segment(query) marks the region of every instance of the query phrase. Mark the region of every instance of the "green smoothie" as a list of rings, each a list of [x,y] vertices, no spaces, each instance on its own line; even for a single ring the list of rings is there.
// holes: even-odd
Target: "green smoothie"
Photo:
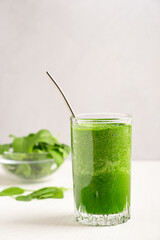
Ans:
[[[93,121],[89,123],[72,123],[71,128],[72,161],[73,167],[73,186],[76,209],[81,212],[91,214],[105,215],[119,213],[130,207],[130,181],[131,159],[131,134],[132,130],[130,124],[122,123],[106,123]]]

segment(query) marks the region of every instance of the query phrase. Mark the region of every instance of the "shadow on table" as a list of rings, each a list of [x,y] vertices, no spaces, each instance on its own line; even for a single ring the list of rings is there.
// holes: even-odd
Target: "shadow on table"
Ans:
[[[73,215],[64,215],[50,216],[46,217],[46,216],[40,218],[39,216],[36,218],[32,216],[32,218],[23,218],[15,219],[13,223],[12,221],[12,225],[15,224],[22,225],[43,226],[61,226],[59,227],[66,226],[71,226],[69,227],[78,226],[76,227],[82,226],[78,223],[77,223],[74,217],[74,213]]]

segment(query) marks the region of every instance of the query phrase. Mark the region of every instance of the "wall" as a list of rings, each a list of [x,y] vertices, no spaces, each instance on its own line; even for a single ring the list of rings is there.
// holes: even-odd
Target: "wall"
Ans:
[[[160,2],[156,0],[124,0],[120,1],[116,0],[111,1],[105,0],[30,0],[0,0],[0,27],[1,31],[0,44],[0,110],[1,114],[0,135],[0,143],[9,142],[8,134],[12,133],[19,136],[45,128],[50,129],[54,135],[64,142],[70,143],[69,113],[64,103],[56,89],[46,76],[45,71],[50,71],[54,76],[68,97],[76,113],[97,112],[124,112],[133,114],[133,159],[160,159],[160,149],[159,145],[160,127],[160,12]]]

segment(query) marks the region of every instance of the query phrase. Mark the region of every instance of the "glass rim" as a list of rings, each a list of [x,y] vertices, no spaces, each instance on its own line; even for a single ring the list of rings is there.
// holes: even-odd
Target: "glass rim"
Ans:
[[[75,117],[71,116],[70,118],[71,120],[90,121],[90,120],[95,121],[93,120],[98,121],[110,121],[123,120],[123,121],[125,120],[132,119],[132,115],[131,114],[121,113],[116,113],[112,112],[114,113],[108,112],[110,113],[87,113],[79,114]],[[108,118],[107,116],[108,114]],[[102,117],[103,116],[105,117]]]
[[[46,155],[50,153],[48,152],[31,152],[33,153],[25,152],[16,152],[6,151],[2,154],[0,154],[1,155],[9,155],[10,154],[18,156],[19,154],[19,156],[23,155],[30,156],[34,156],[41,155],[42,156],[43,155],[48,156]]]
[[[1,158],[0,156],[0,164],[13,165],[17,165],[30,164],[28,165],[37,164],[42,164],[51,163],[55,163],[55,160],[53,159],[37,160],[17,160],[9,159]]]

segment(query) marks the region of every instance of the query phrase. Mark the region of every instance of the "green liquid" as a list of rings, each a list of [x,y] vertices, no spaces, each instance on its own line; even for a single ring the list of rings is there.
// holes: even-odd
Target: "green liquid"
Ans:
[[[121,212],[126,208],[130,206],[130,182],[131,148],[131,125],[120,123],[97,124],[93,123],[94,124],[76,124],[72,125],[71,130],[72,154],[73,176],[73,185],[75,202],[77,210],[92,214],[112,214]]]

